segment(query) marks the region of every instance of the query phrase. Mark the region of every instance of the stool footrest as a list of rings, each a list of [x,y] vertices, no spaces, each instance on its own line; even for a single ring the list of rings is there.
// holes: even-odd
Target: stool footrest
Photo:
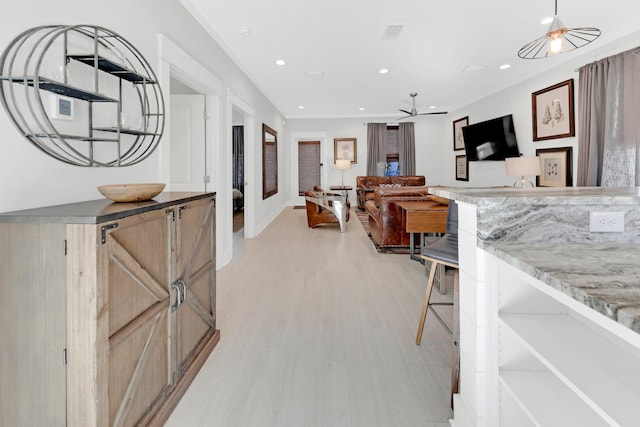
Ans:
[[[443,327],[452,338],[453,336],[453,332],[436,311],[432,308],[431,307],[431,311],[436,318]],[[430,304],[430,306],[433,305],[452,305],[454,304],[438,303],[432,303],[434,304]]]

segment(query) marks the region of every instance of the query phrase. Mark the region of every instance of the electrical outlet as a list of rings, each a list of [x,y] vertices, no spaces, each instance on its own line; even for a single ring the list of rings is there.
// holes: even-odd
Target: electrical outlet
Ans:
[[[589,225],[589,232],[624,232],[624,212],[590,212]]]

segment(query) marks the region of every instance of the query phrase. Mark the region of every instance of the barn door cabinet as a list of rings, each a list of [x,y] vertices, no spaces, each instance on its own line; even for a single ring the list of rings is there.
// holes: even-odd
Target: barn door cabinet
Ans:
[[[163,193],[150,202],[116,203],[100,200],[0,214],[0,379],[0,426],[109,426],[162,425],[219,339],[215,311],[215,193]]]

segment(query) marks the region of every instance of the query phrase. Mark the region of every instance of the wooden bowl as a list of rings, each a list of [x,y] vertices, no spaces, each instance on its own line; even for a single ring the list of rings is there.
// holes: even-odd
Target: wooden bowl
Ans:
[[[98,191],[105,197],[115,202],[133,202],[149,200],[161,193],[165,186],[165,184],[157,183],[149,183],[145,184],[118,184],[98,186]]]

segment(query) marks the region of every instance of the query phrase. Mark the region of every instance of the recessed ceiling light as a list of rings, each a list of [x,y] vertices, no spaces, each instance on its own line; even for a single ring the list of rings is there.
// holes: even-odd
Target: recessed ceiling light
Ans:
[[[504,64],[500,66],[499,67],[500,70],[504,70],[509,68],[512,66],[509,64]]]
[[[545,17],[540,23],[541,25],[545,25],[551,23],[553,21],[553,17]]]
[[[240,34],[245,37],[251,37],[252,33],[250,28],[245,26],[241,26],[239,29]]]
[[[381,74],[385,74],[389,72],[389,70],[385,68],[383,68],[379,70],[380,75]]]
[[[429,106],[430,109],[434,109],[438,108],[434,105]]]
[[[468,72],[479,71],[485,68],[484,64],[483,66],[469,66],[463,69],[463,72]]]
[[[299,109],[303,109],[306,108],[302,105],[299,105],[298,108]]]
[[[364,107],[360,107],[359,109],[360,111],[364,111],[366,109]]]
[[[281,66],[285,65],[287,63],[284,60],[280,59],[279,59],[275,61],[275,64]]]

